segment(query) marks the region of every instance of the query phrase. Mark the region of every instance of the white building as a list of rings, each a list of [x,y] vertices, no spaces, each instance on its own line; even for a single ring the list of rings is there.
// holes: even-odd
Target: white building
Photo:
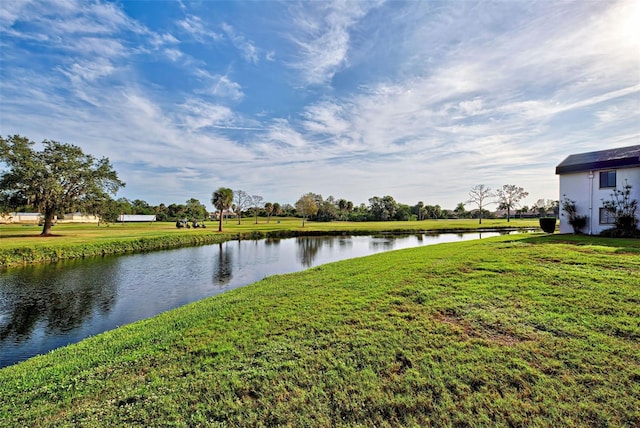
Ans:
[[[117,221],[120,222],[152,222],[156,221],[156,215],[130,215],[122,214],[118,216]]]
[[[100,218],[94,215],[87,214],[83,214],[79,212],[69,213],[64,214],[63,218],[56,220],[60,223],[99,223]]]
[[[0,214],[0,223],[13,223],[34,224],[38,224],[42,217],[40,213],[13,212],[11,213]]]
[[[40,213],[11,212],[13,213],[0,214],[0,223],[8,223],[37,224],[43,221],[45,217]],[[54,223],[99,223],[99,218],[94,215],[87,215],[77,212],[75,213],[67,213],[61,218],[54,216]]]
[[[570,155],[556,167],[556,173],[559,177],[560,197],[560,207],[565,198],[575,201],[578,215],[587,215],[587,224],[583,233],[597,234],[606,229],[612,227],[613,219],[603,207],[603,200],[611,200],[612,192],[615,188],[622,189],[625,184],[631,185],[632,199],[640,200],[640,145]],[[573,233],[573,228],[568,223],[567,215],[561,209],[560,224],[560,233]]]

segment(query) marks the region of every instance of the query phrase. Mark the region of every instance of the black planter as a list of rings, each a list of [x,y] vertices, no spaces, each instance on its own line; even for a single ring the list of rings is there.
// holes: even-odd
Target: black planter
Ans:
[[[540,226],[544,232],[549,233],[554,233],[556,225],[556,220],[558,220],[554,217],[540,217],[539,222]]]

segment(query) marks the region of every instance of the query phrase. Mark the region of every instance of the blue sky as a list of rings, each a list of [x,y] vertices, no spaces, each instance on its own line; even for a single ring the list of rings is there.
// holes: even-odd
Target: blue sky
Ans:
[[[183,203],[193,196],[210,207],[211,193],[219,187],[241,189],[270,201],[292,204],[307,191],[365,204],[371,196],[392,195],[399,202],[413,205],[419,201],[451,209],[468,198],[469,188],[482,183],[494,189],[508,183],[524,187],[530,194],[525,203],[559,198],[555,166],[571,153],[640,144],[640,1],[376,1],[304,2],[122,1],[116,2],[3,0],[0,4],[0,135],[20,134],[37,142],[48,139],[79,145],[88,154],[108,157],[127,185],[117,196],[157,203]]]

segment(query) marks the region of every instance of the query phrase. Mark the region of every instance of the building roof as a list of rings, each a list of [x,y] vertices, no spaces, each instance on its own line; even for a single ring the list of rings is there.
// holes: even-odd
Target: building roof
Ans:
[[[563,174],[575,172],[628,167],[640,167],[640,145],[625,147],[570,155],[556,167],[556,174]]]

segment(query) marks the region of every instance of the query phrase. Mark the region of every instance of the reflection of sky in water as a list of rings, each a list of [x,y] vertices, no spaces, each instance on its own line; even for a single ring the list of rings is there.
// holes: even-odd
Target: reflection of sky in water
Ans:
[[[257,281],[271,275],[297,271],[329,262],[364,256],[378,252],[438,243],[479,238],[478,232],[462,235],[456,234],[359,237],[307,237],[253,241],[231,241],[218,244],[139,254],[70,261],[11,269],[0,273],[0,367],[4,366],[122,325],[213,295]],[[482,238],[497,234],[482,233]]]

